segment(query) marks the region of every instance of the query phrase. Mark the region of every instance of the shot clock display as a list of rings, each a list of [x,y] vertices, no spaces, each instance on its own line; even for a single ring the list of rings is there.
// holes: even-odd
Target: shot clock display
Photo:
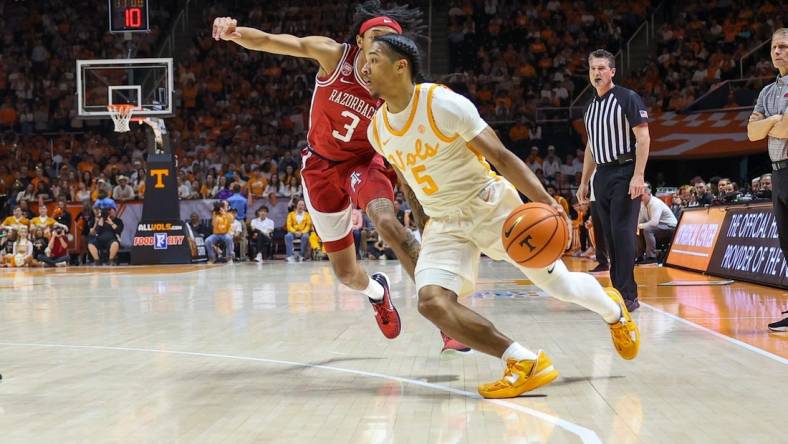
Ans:
[[[110,31],[114,33],[125,32],[149,32],[148,0],[109,0],[109,9]]]

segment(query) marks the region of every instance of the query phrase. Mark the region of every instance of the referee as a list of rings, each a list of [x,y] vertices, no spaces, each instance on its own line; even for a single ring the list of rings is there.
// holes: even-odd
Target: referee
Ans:
[[[593,188],[596,200],[595,204],[608,250],[612,285],[621,293],[630,312],[639,307],[637,288],[634,278],[634,267],[636,255],[636,233],[640,204],[640,197],[644,192],[644,173],[649,152],[648,114],[641,98],[634,91],[612,84],[615,73],[615,58],[609,51],[599,49],[589,55],[589,77],[596,94],[585,110],[584,121],[588,136],[581,181],[577,193],[578,202],[588,202],[589,179],[595,170]]]
[[[752,141],[762,140],[768,137],[768,150],[772,166],[772,192],[773,212],[778,230],[778,234],[781,250],[788,261],[788,28],[782,28],[775,31],[772,37],[771,56],[774,67],[779,70],[779,75],[775,81],[762,89],[759,95],[753,112],[749,119],[748,128],[748,138]],[[788,318],[782,320],[769,325],[770,329],[777,331],[788,331]]]

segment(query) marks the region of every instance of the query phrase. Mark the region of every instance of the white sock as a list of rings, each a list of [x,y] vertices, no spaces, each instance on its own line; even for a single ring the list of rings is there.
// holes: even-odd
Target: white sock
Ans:
[[[374,280],[369,277],[369,282],[367,287],[361,292],[371,299],[375,301],[381,301],[384,296],[384,290],[381,284]]]
[[[506,364],[509,359],[513,359],[517,361],[528,360],[534,360],[538,357],[535,353],[516,342],[512,342],[503,354],[501,358]]]
[[[578,304],[600,315],[607,323],[611,324],[619,321],[622,315],[620,306],[610,298],[596,279],[588,273],[570,272],[563,262],[559,260],[553,266],[552,273],[547,273],[550,268],[544,269],[534,269],[520,268],[532,282],[543,290],[550,296],[563,301]]]

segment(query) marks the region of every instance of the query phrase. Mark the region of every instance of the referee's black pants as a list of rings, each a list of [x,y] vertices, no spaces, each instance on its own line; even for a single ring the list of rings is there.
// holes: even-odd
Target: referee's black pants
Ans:
[[[594,180],[593,186],[595,197],[595,205],[604,235],[610,264],[610,274],[613,287],[617,289],[626,300],[635,301],[638,296],[636,283],[634,279],[634,269],[637,246],[636,234],[638,217],[641,203],[640,199],[631,199],[629,193],[629,185],[633,175],[635,161],[622,165],[598,165]]]
[[[605,240],[605,235],[603,229],[603,223],[600,217],[598,208],[595,202],[591,202],[590,206],[591,208],[591,214],[594,236],[596,244],[595,245],[595,258],[599,265],[609,267],[609,263],[607,249],[607,244]]]
[[[778,230],[779,244],[786,260],[788,261],[788,168],[772,171],[772,192],[773,212]]]

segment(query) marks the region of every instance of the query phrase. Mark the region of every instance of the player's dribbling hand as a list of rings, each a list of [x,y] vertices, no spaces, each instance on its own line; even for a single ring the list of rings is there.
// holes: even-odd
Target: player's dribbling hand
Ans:
[[[556,202],[550,204],[552,208],[556,210],[559,214],[561,216],[564,218],[566,225],[569,229],[569,235],[567,240],[567,244],[565,249],[570,247],[572,243],[572,228],[571,230],[572,225],[571,221],[569,217],[564,210],[563,206]]]
[[[241,33],[237,31],[237,20],[227,17],[218,17],[214,20],[213,27],[213,33],[212,35],[215,40],[234,40],[242,37]]]
[[[588,188],[588,184],[582,183],[578,186],[578,189],[576,195],[578,203],[583,204],[585,204],[589,202],[588,195],[589,190]]]

